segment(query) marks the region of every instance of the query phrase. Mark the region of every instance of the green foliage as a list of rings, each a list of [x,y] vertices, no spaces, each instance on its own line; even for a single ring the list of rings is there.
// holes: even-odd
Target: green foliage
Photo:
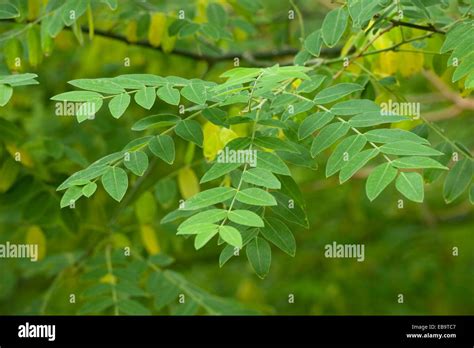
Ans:
[[[39,83],[34,79],[38,76],[36,74],[26,73],[27,74],[5,75],[0,75],[0,107],[5,106],[13,95],[13,87],[23,86],[30,85]]]
[[[166,61],[155,69],[123,70],[115,60],[101,78],[70,78],[69,87],[63,85],[47,96],[57,104],[72,105],[80,127],[69,125],[68,134],[91,128],[108,132],[100,142],[100,157],[91,163],[57,137],[43,147],[55,148],[43,157],[65,158],[66,167],[57,171],[65,179],[56,189],[63,192],[60,200],[50,188],[58,182],[41,166],[36,174],[46,188],[27,197],[20,191],[19,166],[10,158],[2,163],[0,192],[6,192],[5,201],[45,201],[45,209],[63,208],[58,219],[62,225],[78,223],[78,216],[70,217],[72,206],[100,202],[100,210],[111,210],[102,194],[107,193],[119,208],[104,230],[126,228],[121,215],[133,203],[137,212],[133,227],[149,256],[143,259],[141,251],[132,250],[133,262],[116,251],[140,240],[120,242],[107,235],[98,237],[90,259],[76,256],[62,270],[81,261],[81,283],[90,283],[81,300],[80,313],[151,314],[163,310],[171,314],[235,314],[239,308],[192,285],[177,272],[165,269],[172,261],[160,251],[156,207],[166,212],[159,229],[172,231],[178,243],[194,245],[204,255],[216,245],[220,250],[219,263],[221,267],[245,250],[249,264],[260,279],[268,276],[274,254],[296,255],[299,228],[310,228],[311,207],[306,206],[302,172],[314,179],[322,171],[330,183],[352,185],[365,178],[365,194],[369,201],[406,199],[420,204],[425,198],[425,185],[443,177],[442,196],[447,204],[465,196],[473,203],[473,160],[471,152],[457,140],[451,140],[437,124],[411,112],[388,112],[381,106],[389,101],[406,103],[404,82],[418,73],[450,81],[451,87],[467,99],[474,85],[474,71],[472,47],[473,24],[471,9],[461,1],[452,12],[444,11],[446,1],[402,2],[357,0],[338,3],[304,36],[304,22],[298,30],[302,40],[289,42],[299,47],[293,64],[256,52],[255,56],[249,53],[263,43],[253,36],[250,44],[234,45],[239,35],[250,37],[258,24],[250,18],[262,7],[257,1],[205,2],[196,10],[193,4],[158,4],[147,2],[85,1],[68,0],[63,2],[51,1],[37,9],[28,1],[28,16],[16,2],[0,5],[0,17],[9,29],[0,35],[7,74],[0,76],[0,107],[7,107],[16,87],[37,83],[35,73],[17,73],[25,68],[15,66],[15,58],[28,58],[27,68],[34,71],[55,46],[67,45],[63,36],[69,33],[82,46],[85,32],[91,39],[100,35],[205,62],[207,71],[201,76],[193,60],[192,73],[175,76],[171,69],[180,64]],[[2,117],[0,121],[1,142],[12,158],[24,136],[14,122]],[[181,293],[190,299],[185,306],[175,306]],[[129,143],[113,143],[113,150],[106,137],[117,137]],[[193,15],[179,18],[181,5]],[[291,24],[274,41],[283,40]],[[108,113],[117,125],[109,125]],[[83,76],[102,76],[82,71]],[[82,196],[92,201],[78,203]],[[142,132],[132,140],[133,132]]]
[[[310,80],[307,67],[275,67],[261,69],[249,68],[236,68],[224,74],[229,79],[220,85],[203,81],[179,79],[173,86],[186,99],[198,105],[199,109],[183,119],[173,115],[151,116],[137,122],[132,128],[136,130],[171,126],[160,135],[155,136],[147,143],[151,152],[169,164],[175,161],[174,141],[167,133],[174,130],[178,136],[199,146],[203,146],[203,135],[200,124],[192,119],[205,110],[230,104],[238,96],[238,103],[248,104],[238,123],[248,123],[253,126],[250,136],[241,138],[250,151],[257,149],[256,168],[249,168],[249,163],[215,163],[203,176],[201,183],[212,182],[230,173],[238,172],[237,180],[229,187],[216,187],[201,192],[184,202],[183,209],[195,211],[221,204],[223,209],[200,212],[188,218],[190,222],[179,227],[178,234],[195,234],[195,248],[200,249],[218,234],[223,241],[234,247],[242,247],[242,238],[238,226],[264,227],[262,218],[249,209],[275,206],[272,212],[292,223],[307,225],[302,208],[287,205],[292,199],[280,199],[277,204],[281,184],[274,174],[290,175],[285,163],[288,157],[281,157],[284,152],[299,153],[309,150],[312,157],[316,157],[339,141],[326,166],[326,175],[330,176],[340,171],[339,182],[344,183],[380,154],[389,162],[379,165],[367,180],[367,195],[370,200],[374,199],[397,177],[395,186],[399,192],[408,199],[417,202],[424,201],[423,178],[419,173],[404,172],[403,169],[448,169],[443,165],[430,157],[444,154],[431,147],[428,141],[414,133],[400,129],[383,128],[373,129],[363,133],[358,129],[409,120],[407,116],[385,115],[373,101],[355,99],[336,104],[330,111],[321,105],[334,102],[355,92],[363,90],[361,85],[353,83],[341,83],[323,88],[312,100],[291,91],[288,86],[297,78]],[[301,142],[302,148],[292,145],[292,135],[288,132],[284,142],[263,125],[256,126],[259,120],[270,119],[271,113],[285,113],[299,102],[299,97],[313,107],[327,110],[307,116],[299,126],[297,142]],[[155,99],[151,97],[145,100],[146,91],[151,91],[174,82],[160,77],[150,78],[146,75],[126,75],[110,79],[113,84],[126,89],[128,93],[134,93],[137,104],[147,109],[151,108]],[[127,185],[127,174],[114,166],[102,173],[105,190],[119,202],[124,195]],[[289,254],[294,254],[294,247],[287,226],[278,220],[263,230],[262,235]],[[254,255],[261,246],[267,254],[270,247],[262,242],[251,244],[250,260],[259,276],[266,275],[268,262],[256,266],[257,259]],[[130,90],[127,85],[121,85],[121,81],[132,78],[149,87]],[[319,129],[319,133],[311,142],[309,149],[305,147],[305,139]],[[123,89],[102,91],[103,93],[122,95]],[[275,225],[281,232],[284,242],[275,238]],[[234,117],[225,117],[219,121],[232,123]],[[94,91],[80,93],[91,93],[89,101],[93,101],[97,96]],[[285,109],[281,99],[292,103]],[[238,224],[236,228],[225,224],[227,221]],[[296,117],[290,113],[287,123]],[[446,193],[447,197],[459,195],[455,193]],[[247,209],[234,209],[241,204]],[[141,146],[138,153],[145,155]],[[351,131],[357,134],[345,137]],[[301,114],[309,109],[295,112]],[[397,156],[390,159],[387,155]]]

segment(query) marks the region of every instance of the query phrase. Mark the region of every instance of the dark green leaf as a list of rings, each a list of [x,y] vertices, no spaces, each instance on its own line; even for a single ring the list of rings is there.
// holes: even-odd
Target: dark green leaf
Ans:
[[[193,120],[183,120],[177,124],[175,130],[176,134],[185,140],[190,141],[196,144],[202,148],[203,142],[203,135],[201,127],[199,123]]]
[[[164,161],[169,164],[173,164],[175,157],[175,147],[173,139],[169,136],[165,134],[166,135],[159,135],[151,139],[148,144],[150,151],[155,155]]]
[[[140,131],[145,130],[151,128],[155,128],[171,126],[175,124],[180,121],[180,118],[176,116],[167,114],[163,114],[159,115],[154,115],[143,118],[134,123],[131,129],[134,131]]]
[[[449,172],[446,178],[443,189],[443,195],[446,202],[450,203],[460,196],[466,189],[472,181],[474,168],[473,166],[473,162],[470,158],[466,158],[456,162]]]
[[[263,279],[268,273],[270,268],[271,262],[271,249],[269,244],[262,238],[256,237],[247,245],[246,250],[247,257],[251,265],[255,272],[259,277]]]
[[[343,183],[349,179],[369,161],[380,153],[378,149],[369,149],[360,152],[353,156],[342,168],[340,172],[339,179],[340,183]]]
[[[292,232],[290,230],[283,222],[275,218],[269,217],[265,219],[265,227],[260,230],[263,235],[267,240],[271,242],[280,249],[289,255],[294,257],[296,252],[296,242]]]
[[[320,132],[314,139],[311,146],[311,155],[314,157],[329,147],[333,144],[339,139],[346,135],[350,128],[346,122],[337,122],[332,124],[325,126]]]
[[[317,130],[323,127],[327,124],[332,121],[335,115],[331,112],[318,112],[309,116],[305,118],[299,127],[298,132],[298,137],[300,140],[304,139],[309,136]]]

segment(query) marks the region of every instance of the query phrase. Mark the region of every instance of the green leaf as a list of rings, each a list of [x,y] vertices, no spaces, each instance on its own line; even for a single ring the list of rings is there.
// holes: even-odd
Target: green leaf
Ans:
[[[403,140],[407,140],[422,144],[429,144],[428,140],[427,140],[412,132],[401,129],[391,128],[386,128],[382,129],[375,129],[369,131],[363,134],[367,139],[369,141],[376,143],[387,143],[399,141]]]
[[[299,186],[291,176],[279,176],[278,179],[280,180],[282,187],[281,189],[283,193],[287,194],[287,195],[295,200],[296,203],[302,207],[305,207],[305,201],[302,193],[299,187]]]
[[[72,91],[68,92],[62,93],[51,98],[51,100],[62,101],[69,101],[73,102],[78,101],[90,102],[98,99],[102,99],[102,95],[96,92],[86,91]]]
[[[195,239],[194,244],[195,249],[197,250],[201,248],[207,244],[218,232],[218,230],[217,225],[214,229],[210,230],[203,231],[196,235]]]
[[[273,173],[268,170],[259,168],[252,168],[245,171],[242,176],[243,181],[254,185],[261,186],[271,189],[280,189],[281,185],[280,182]]]
[[[178,105],[180,100],[180,95],[179,90],[174,88],[169,84],[165,84],[165,85],[161,87],[157,90],[157,94],[159,98],[163,100],[165,102],[172,105]]]
[[[257,168],[265,169],[276,174],[287,175],[292,175],[288,167],[278,156],[273,153],[269,152],[257,151]]]
[[[136,92],[134,98],[136,103],[149,111],[155,102],[156,98],[155,88],[153,87],[146,87],[141,89]]]
[[[219,227],[219,236],[226,242],[230,245],[231,245],[238,248],[242,248],[242,237],[239,231],[235,228],[230,226],[225,226],[225,225]]]
[[[82,188],[76,186],[72,186],[66,190],[61,199],[60,206],[62,208],[68,206],[72,203],[73,203],[83,195]]]
[[[143,118],[134,123],[131,129],[134,131],[141,131],[152,128],[157,128],[170,126],[174,125],[180,121],[180,118],[174,115],[166,114],[160,114],[158,115],[154,115]]]
[[[8,19],[15,18],[20,16],[20,11],[12,4],[7,3],[3,4],[0,4],[0,19]]]
[[[452,147],[450,143],[445,141],[440,143],[436,145],[435,149],[443,152],[443,155],[437,157],[436,160],[444,166],[447,166],[451,159],[453,152]],[[432,183],[436,180],[442,175],[444,171],[439,169],[425,169],[423,173],[424,179],[427,183]]]
[[[192,82],[181,89],[181,95],[190,101],[199,105],[204,105],[207,99],[207,94],[205,86],[203,82],[201,81],[192,81]]]
[[[206,222],[201,222],[197,223],[187,224],[184,226],[179,226],[178,230],[177,235],[189,235],[214,232],[214,234],[216,233],[218,226],[218,225],[212,223]]]
[[[471,182],[473,177],[473,162],[470,158],[465,158],[456,162],[449,172],[446,178],[443,189],[443,195],[446,202],[450,203],[460,196],[466,189]]]
[[[124,88],[119,85],[114,83],[112,79],[102,78],[104,79],[80,79],[69,81],[68,83],[76,87],[89,91],[100,92],[98,93],[115,94],[123,93],[125,92]]]
[[[355,0],[357,1],[352,1],[347,4],[349,5],[348,9],[352,19],[353,27],[359,29],[365,26],[367,22],[371,20],[374,15],[378,12],[383,9],[383,4],[384,3],[370,0]]]
[[[470,54],[465,57],[462,57],[460,63],[453,74],[452,79],[452,83],[456,82],[471,72],[474,71],[474,52],[471,52]]]
[[[385,163],[376,167],[370,174],[367,179],[366,184],[366,194],[370,201],[373,201],[390,183],[394,180],[398,173],[396,169],[392,167],[390,163]]]
[[[254,138],[254,143],[258,146],[264,148],[282,151],[297,153],[299,151],[287,140],[283,140],[279,138],[268,136],[258,136]]]
[[[144,137],[137,138],[133,140],[128,143],[123,147],[122,151],[135,151],[141,149],[146,146],[147,146],[149,142],[153,137],[154,136],[142,136]]]
[[[361,85],[352,83],[341,83],[324,89],[315,96],[314,101],[317,104],[326,104],[335,101],[344,97],[356,91],[364,90]]]
[[[380,151],[386,154],[389,154],[402,156],[434,156],[443,155],[443,153],[437,150],[431,148],[427,146],[411,141],[405,140],[400,141],[388,143],[380,147]]]
[[[401,172],[397,178],[396,183],[396,187],[398,191],[402,194],[408,199],[415,202],[419,202],[419,203],[423,202],[424,196],[424,191],[423,180],[422,176],[418,173],[414,172]]]
[[[155,272],[150,275],[148,281],[147,287],[150,294],[152,294],[154,298],[154,306],[156,310],[160,310],[164,307],[169,304],[173,301],[177,301],[180,290],[175,284],[167,278],[163,272]]]
[[[205,183],[220,177],[236,169],[242,165],[239,163],[214,163],[211,167],[203,176],[200,181],[200,183]]]
[[[260,229],[261,232],[265,238],[290,256],[294,257],[296,253],[296,242],[292,232],[290,230],[283,222],[275,218],[269,217],[265,219],[265,227]]]
[[[340,8],[334,9],[327,14],[323,22],[322,27],[322,37],[324,41],[328,47],[334,47],[338,43],[342,36],[344,32],[347,25],[348,19],[348,13],[346,9],[342,7],[338,7]]]
[[[298,132],[298,136],[299,140],[304,139],[309,136],[317,130],[323,127],[334,119],[334,114],[330,112],[317,112],[305,118],[299,127]]]
[[[101,180],[104,188],[109,195],[115,200],[119,202],[121,201],[127,190],[128,186],[128,180],[126,172],[122,168],[116,167],[109,167],[103,175]]]
[[[371,126],[384,124],[389,123],[394,123],[398,122],[411,120],[411,118],[406,116],[392,115],[385,115],[378,111],[369,111],[355,116],[351,118],[348,122],[353,127],[367,127]]]
[[[192,215],[194,211],[188,211],[181,209],[177,209],[173,211],[172,211],[164,216],[160,221],[160,224],[165,224],[173,222],[179,219],[188,217]]]
[[[308,93],[312,92],[318,88],[323,82],[326,78],[326,76],[324,75],[317,74],[310,76],[310,80],[303,80],[297,89],[297,92],[304,93]]]
[[[469,199],[471,204],[474,204],[474,184],[472,185],[471,186],[469,192]]]
[[[238,256],[236,254],[236,248],[230,245],[226,245],[221,252],[220,256],[219,257],[219,266],[221,267],[229,260],[234,256]],[[242,241],[242,245],[244,246],[246,245],[253,239],[258,235],[258,229],[254,228],[252,229],[248,229],[241,231]]]
[[[337,172],[352,158],[364,147],[367,141],[364,135],[358,134],[348,137],[339,143],[329,158],[327,162],[326,169],[326,177],[329,177]]]
[[[301,206],[293,201],[293,199],[284,194],[280,192],[272,192],[272,194],[275,198],[277,202],[277,205],[272,207],[272,211],[277,215],[281,217],[287,221],[291,223],[297,224],[305,228],[309,228],[309,223],[305,212]]]
[[[440,50],[440,53],[445,53],[456,48],[458,45],[462,44],[464,39],[472,37],[472,24],[466,22],[462,22],[451,28]]]
[[[80,123],[88,119],[94,119],[95,116],[101,107],[103,103],[103,99],[95,99],[95,100],[81,104],[77,109],[76,115],[77,117],[78,122]]]
[[[381,107],[371,100],[363,99],[356,99],[354,100],[343,101],[336,104],[331,108],[331,112],[337,115],[345,116],[350,115],[355,115],[364,112],[369,111],[380,112]]]
[[[235,223],[242,225],[256,227],[263,227],[264,223],[260,216],[255,213],[251,211],[245,210],[234,210],[229,212],[228,216],[229,220]]]
[[[227,13],[222,6],[216,3],[210,3],[206,10],[208,21],[213,24],[220,28],[224,28],[226,26],[227,22]]]
[[[119,312],[122,313],[130,315],[150,315],[152,314],[150,310],[140,303],[134,300],[128,299],[123,299],[119,301],[118,306]]]
[[[11,86],[3,84],[0,84],[0,107],[2,107],[6,105],[10,99],[13,93],[13,89]]]
[[[52,12],[52,13],[49,17],[45,18],[44,22],[47,26],[47,28],[49,35],[50,36],[54,38],[61,32],[64,26],[63,17],[60,11],[55,11],[57,12]],[[61,7],[57,8],[60,9]]]
[[[231,198],[235,195],[235,189],[228,187],[217,187],[199,193],[189,199],[185,202],[183,210],[195,210],[199,209],[219,203],[227,200]]]
[[[375,157],[379,154],[379,149],[368,149],[358,153],[349,160],[342,168],[339,175],[339,180],[341,184],[348,180],[370,160]]]
[[[95,192],[97,188],[97,184],[94,182],[90,182],[89,184],[85,185],[82,189],[82,194],[86,197],[88,198],[92,196]]]
[[[237,192],[236,196],[236,200],[242,203],[258,206],[272,206],[277,204],[275,198],[269,193],[261,189],[257,188],[248,188]]]
[[[322,44],[321,33],[320,29],[312,33],[305,39],[304,44],[305,49],[314,56],[319,57]]]
[[[320,132],[314,139],[311,146],[311,156],[314,157],[324,150],[331,146],[333,144],[339,139],[343,137],[350,129],[349,125],[345,122],[337,122],[332,124],[325,126]]]
[[[34,79],[39,76],[36,74],[28,73],[24,73],[22,74],[4,75],[0,76],[0,84],[7,84],[13,87],[18,86],[34,84],[38,84],[37,83]]]
[[[169,136],[165,134],[159,135],[151,139],[148,144],[150,151],[155,155],[164,161],[169,164],[173,164],[175,157],[175,147],[173,139]]]
[[[188,21],[180,30],[178,34],[178,38],[183,38],[194,35],[200,28],[201,27],[200,24],[194,23],[195,22],[190,22]]]
[[[111,99],[108,106],[111,113],[114,118],[120,118],[123,114],[129,105],[131,99],[129,94],[127,93],[122,93],[118,95],[117,95]]]
[[[107,171],[108,167],[104,165],[98,165],[92,166],[92,165],[87,168],[77,172],[72,175],[61,184],[57,189],[59,191],[70,187],[75,185],[84,184],[91,180],[96,178],[102,175]]]
[[[191,120],[183,120],[177,124],[175,130],[176,134],[185,140],[190,141],[196,144],[201,147],[203,146],[203,133],[200,125],[197,121]]]
[[[246,252],[249,262],[257,275],[262,279],[268,274],[270,268],[271,262],[271,249],[269,244],[262,238],[256,237],[246,246]]]
[[[227,112],[223,110],[217,108],[213,108],[211,109],[206,109],[202,110],[202,114],[205,118],[211,122],[216,125],[223,126],[227,126],[226,121],[225,119],[227,115]]]
[[[442,169],[447,170],[448,168],[444,166],[440,163],[432,158],[416,156],[411,156],[409,157],[402,157],[392,161],[392,165],[397,168],[405,168],[410,169],[423,168]]]
[[[129,157],[128,160],[124,159],[124,163],[125,167],[131,171],[133,173],[138,176],[142,176],[145,172],[148,167],[149,162],[148,161],[148,157],[145,152],[141,151],[135,151],[129,153]]]
[[[97,297],[93,298],[88,301],[79,309],[78,314],[82,315],[89,314],[96,314],[100,313],[113,306],[114,304],[113,300],[110,296],[106,297]]]
[[[222,220],[227,217],[227,210],[221,209],[211,209],[196,214],[190,217],[178,226],[178,230],[179,230],[185,227],[200,223],[214,223]]]

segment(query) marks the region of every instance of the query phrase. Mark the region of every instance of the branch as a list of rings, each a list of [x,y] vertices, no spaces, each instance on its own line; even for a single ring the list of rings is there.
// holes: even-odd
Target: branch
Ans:
[[[423,70],[422,73],[425,78],[447,99],[453,102],[458,109],[470,110],[474,110],[474,99],[468,98],[463,98],[458,94],[452,91],[438,76],[427,70]]]
[[[424,25],[419,25],[412,23],[395,20],[394,21],[393,19],[389,21],[395,26],[401,26],[413,28],[442,34],[444,34],[446,33],[442,30],[436,28],[432,25],[422,26]]]
[[[216,55],[212,55],[200,54],[178,48],[176,48],[170,53],[173,54],[178,55],[196,60],[202,60],[207,62],[210,64],[214,64],[222,61],[231,60],[237,58],[251,63],[254,65],[265,64],[262,62],[258,62],[258,60],[270,60],[296,55],[299,51],[299,49],[291,47],[287,47],[279,50],[262,51],[249,54],[248,52],[232,52],[224,53],[218,56]],[[155,47],[145,40],[141,40],[133,43],[129,42],[126,38],[120,35],[97,29],[96,28],[95,34],[100,36],[129,44],[157,50],[163,52],[161,47]],[[340,52],[340,48],[323,48],[321,51],[322,55],[326,55],[328,57],[336,57]],[[81,27],[82,32],[88,32],[88,27]]]
[[[276,49],[251,53],[250,51],[239,52],[229,52],[218,55],[210,55],[197,53],[179,48],[175,48],[170,54],[178,55],[184,57],[196,60],[205,61],[211,65],[224,61],[238,58],[249,63],[254,66],[266,66],[270,65],[269,60],[275,60],[281,58],[289,57],[293,58],[300,50],[298,48],[290,47],[287,47],[277,50]],[[94,29],[94,34],[102,37],[107,38],[125,43],[129,45],[133,45],[147,48],[162,52],[164,53],[161,47],[155,47],[145,40],[141,40],[134,42],[127,41],[127,38],[121,35],[100,29]],[[336,47],[332,48],[321,48],[321,55],[328,57],[326,58],[337,57],[340,53],[340,47]],[[39,20],[27,22],[26,27],[33,25],[39,24]],[[81,26],[81,31],[85,33],[89,33],[89,28],[85,26]],[[16,23],[12,20],[5,20],[0,22],[1,23]],[[64,27],[65,30],[72,31],[73,27]],[[23,29],[21,32],[15,33],[15,36],[23,32]],[[262,61],[267,60],[267,62]]]

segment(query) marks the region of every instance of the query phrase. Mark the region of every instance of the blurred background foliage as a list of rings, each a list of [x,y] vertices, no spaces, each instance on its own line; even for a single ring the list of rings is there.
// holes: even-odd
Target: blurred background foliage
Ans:
[[[437,181],[428,186],[424,204],[406,202],[402,210],[396,206],[400,195],[392,187],[372,204],[365,198],[363,180],[354,180],[340,186],[335,178],[325,179],[323,159],[319,159],[320,167],[316,171],[292,167],[292,172],[306,199],[310,230],[292,225],[297,242],[297,255],[292,259],[278,250],[273,253],[272,268],[266,280],[257,278],[244,258],[234,258],[221,269],[218,264],[219,249],[209,245],[198,253],[189,242],[175,235],[177,225],[170,223],[160,224],[161,218],[176,207],[181,196],[197,190],[193,175],[201,176],[205,165],[202,152],[177,139],[177,161],[173,167],[159,162],[132,190],[120,204],[111,200],[101,187],[93,199],[78,201],[75,209],[60,209],[56,187],[71,174],[99,158],[116,151],[140,135],[130,130],[131,125],[146,115],[176,111],[160,101],[148,112],[134,105],[117,121],[102,109],[94,122],[77,123],[75,117],[57,117],[50,97],[71,89],[67,81],[80,78],[106,77],[132,73],[147,73],[165,76],[195,77],[220,82],[218,75],[234,66],[233,56],[240,57],[242,66],[291,63],[300,48],[301,27],[297,18],[288,20],[288,11],[294,9],[292,2],[239,0],[229,1],[119,1],[114,11],[114,1],[91,1],[90,14],[84,14],[73,27],[61,30],[49,45],[36,53],[28,37],[40,34],[40,24],[34,24],[16,36],[16,48],[12,48],[11,30],[22,30],[27,23],[35,23],[39,10],[47,1],[13,1],[21,10],[21,18],[0,21],[1,42],[0,75],[8,75],[11,71],[37,73],[39,85],[15,88],[12,100],[0,110],[0,240],[21,243],[33,239],[45,248],[45,255],[34,265],[26,260],[0,260],[0,314],[74,314],[78,310],[68,302],[69,293],[75,293],[80,297],[86,285],[78,280],[79,268],[75,262],[88,254],[112,231],[115,249],[131,244],[141,255],[165,253],[175,259],[172,269],[213,294],[234,299],[264,314],[470,314],[474,312],[474,244],[473,233],[474,213],[466,194],[447,206],[442,197],[442,182]],[[422,112],[437,115],[451,104],[423,76],[421,68],[433,68],[432,56],[425,56],[424,62],[407,73],[400,74],[400,66],[387,66],[387,57],[378,73],[396,77],[396,90],[412,101],[421,101]],[[182,8],[191,23],[207,23],[207,7],[213,3],[219,3],[229,15],[223,31],[217,35],[208,27],[202,33],[171,37],[150,30],[151,22],[170,27]],[[469,149],[474,147],[472,111],[464,111],[448,118],[440,117],[435,120],[451,139],[461,140]],[[306,34],[320,27],[325,14],[337,5],[328,0],[298,2]],[[324,246],[333,242],[365,244],[365,262],[358,262],[354,259],[328,259],[324,257]],[[18,49],[23,63],[16,68],[11,62],[12,49]],[[441,71],[440,78],[448,84],[450,72]],[[11,162],[16,152],[21,152],[22,162]],[[325,71],[329,76],[340,69],[338,65]],[[410,60],[395,60],[391,64],[410,64]],[[139,216],[144,207],[150,208],[150,198],[154,208]],[[404,304],[397,303],[399,293],[404,295]],[[453,247],[459,248],[459,256],[453,256]],[[329,50],[323,54],[330,57],[336,53]],[[39,237],[31,230],[36,228],[41,230]],[[288,302],[289,294],[294,295],[294,303]],[[357,69],[351,73],[364,74]]]

